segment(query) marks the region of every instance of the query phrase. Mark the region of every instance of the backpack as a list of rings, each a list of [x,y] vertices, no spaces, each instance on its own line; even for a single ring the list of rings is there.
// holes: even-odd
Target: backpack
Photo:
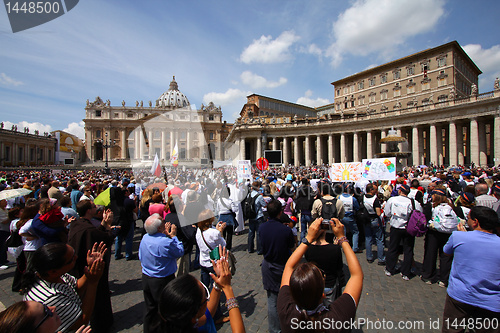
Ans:
[[[369,224],[371,221],[371,217],[364,203],[364,194],[360,199],[360,208],[355,213],[355,219],[357,223],[362,224]]]
[[[250,219],[254,219],[257,217],[256,206],[255,208],[255,203],[257,199],[260,194],[258,194],[253,197],[251,195],[251,191],[249,191],[246,198],[243,200],[242,205],[243,214],[244,220]]]
[[[322,198],[321,197],[322,206],[321,217],[326,220],[329,220],[333,218],[337,218],[338,215],[336,205],[337,199],[333,199],[329,200]]]
[[[407,232],[412,236],[419,237],[423,236],[427,231],[428,229],[427,224],[427,220],[425,216],[421,211],[415,210],[415,202],[412,198],[411,200],[412,202],[412,206],[413,210],[412,211],[406,227]]]

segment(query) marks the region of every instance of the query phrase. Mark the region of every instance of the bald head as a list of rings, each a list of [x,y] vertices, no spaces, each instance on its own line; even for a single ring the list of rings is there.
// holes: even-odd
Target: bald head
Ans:
[[[487,194],[489,189],[487,184],[480,183],[475,186],[476,196],[483,195],[483,194]]]
[[[162,231],[163,224],[163,220],[162,219],[158,213],[155,213],[147,218],[144,224],[144,228],[146,232],[150,235],[153,235],[157,233]]]

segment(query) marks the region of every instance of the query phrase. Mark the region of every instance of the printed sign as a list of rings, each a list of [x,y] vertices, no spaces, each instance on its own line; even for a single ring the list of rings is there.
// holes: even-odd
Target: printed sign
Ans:
[[[362,163],[358,162],[351,163],[335,163],[329,168],[329,172],[330,178],[333,182],[356,182],[361,179]]]
[[[238,182],[242,182],[247,180],[248,179],[252,180],[251,165],[251,161],[249,160],[239,160],[237,164],[237,174]]]
[[[396,157],[388,157],[390,158],[366,159],[362,160],[363,167],[362,168],[362,178],[368,180],[386,180],[390,181],[396,179]]]

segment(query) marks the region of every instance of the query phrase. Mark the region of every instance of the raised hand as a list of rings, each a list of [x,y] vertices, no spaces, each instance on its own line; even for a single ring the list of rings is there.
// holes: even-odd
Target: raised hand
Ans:
[[[229,264],[227,258],[228,257],[226,248],[219,245],[219,252],[221,256],[220,260],[214,261],[212,259],[213,268],[217,275],[210,273],[211,276],[215,283],[219,284],[223,289],[226,287],[231,286],[231,282],[232,276],[230,271]]]
[[[177,232],[177,227],[169,222],[165,225],[165,233],[168,237],[172,238],[176,236]]]
[[[93,261],[92,265],[85,267],[84,272],[85,275],[88,281],[94,283],[94,282],[98,282],[104,271],[105,264],[103,259],[101,258],[100,258]]]
[[[88,250],[87,255],[87,263],[88,267],[91,267],[94,262],[99,259],[102,259],[107,250],[105,243],[103,242],[97,243],[96,241],[93,246],[91,250]]]

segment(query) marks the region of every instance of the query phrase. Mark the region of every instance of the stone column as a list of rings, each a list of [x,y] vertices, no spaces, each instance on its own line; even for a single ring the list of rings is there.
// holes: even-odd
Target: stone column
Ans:
[[[373,154],[372,139],[372,131],[367,131],[367,159],[369,159],[373,158]]]
[[[134,158],[136,159],[140,159],[140,148],[139,143],[140,145],[140,140],[139,136],[141,132],[140,133],[140,128],[136,128],[133,133],[134,137]]]
[[[486,132],[486,127],[484,122],[478,122],[478,133],[482,134],[478,136],[479,140],[478,142],[479,148],[479,165],[483,166],[487,166],[488,162],[487,159],[487,138],[485,134]]]
[[[381,153],[385,153],[386,152],[387,144],[383,143],[385,144],[381,144]],[[382,130],[380,134],[381,139],[382,139],[386,137],[386,131],[384,130]]]
[[[441,126],[436,126],[436,136],[438,159],[437,161],[439,166],[444,164],[444,155],[443,140],[443,136],[442,134],[443,130]]]
[[[240,138],[240,160],[245,160],[245,154],[246,156],[245,147],[245,138]]]
[[[298,167],[299,165],[300,167],[300,157],[299,142],[299,138],[296,136],[295,135],[294,142],[294,166]]]
[[[449,126],[449,162],[450,166],[454,166],[458,165],[457,152],[457,138],[456,125],[455,121],[450,121]]]
[[[491,134],[494,138],[494,147],[493,151],[494,151],[493,161],[494,165],[499,165],[500,163],[500,116],[496,115],[494,119],[494,125],[491,131]]]
[[[260,135],[257,137],[257,141],[256,156],[256,160],[260,158],[262,155],[262,137]]]
[[[272,149],[274,150],[278,150],[277,137],[273,137],[272,140]]]
[[[121,159],[126,159],[127,157],[127,142],[126,133],[127,129],[126,128],[122,128],[124,129],[121,129],[121,140],[120,138],[121,144]]]
[[[340,153],[341,163],[346,163],[346,156],[345,137],[345,133],[342,133],[340,139]]]
[[[153,159],[154,157],[154,134],[153,129],[149,129],[148,134],[148,140],[149,144],[148,153],[149,159]]]
[[[190,129],[188,129],[186,135],[186,159],[190,159],[191,158],[190,149],[191,137],[191,133]],[[222,149],[221,150],[222,152]]]
[[[284,137],[283,140],[283,161],[285,165],[288,165],[290,163],[289,154],[289,146],[288,137]]]
[[[470,138],[469,142],[470,148],[471,162],[475,163],[476,167],[480,166],[479,153],[479,139],[478,124],[477,119],[472,119],[470,122]]]
[[[172,127],[170,134],[170,150],[169,155],[170,153],[170,159],[172,156],[173,150],[175,146],[175,136],[173,128]],[[201,149],[206,149],[206,147],[204,147]]]
[[[353,162],[360,162],[359,155],[359,136],[358,132],[354,132],[353,135]]]
[[[165,129],[162,129],[161,136],[161,153],[160,160],[166,161],[167,151],[166,143],[167,139],[167,134]]]
[[[141,160],[144,158],[145,150],[145,141],[144,134],[140,129],[139,131],[139,156]]]
[[[92,148],[93,137],[92,134],[92,128],[90,128],[86,130],[86,134],[85,138],[86,140],[85,144],[88,157],[91,161],[95,160],[95,157],[94,152]],[[28,160],[28,166],[31,161]]]
[[[333,138],[333,134],[329,134],[328,139],[328,163],[330,164],[334,163],[334,151],[333,146],[334,142]]]
[[[311,165],[311,161],[310,146],[310,136],[308,135],[306,135],[305,140],[305,165],[306,167]]]
[[[415,125],[412,130],[412,163],[415,167],[421,164],[421,156],[419,134],[419,128]]]
[[[316,161],[318,162],[315,162],[319,165],[323,164],[322,151],[322,145],[321,136],[319,135],[317,135],[317,144]]]
[[[457,134],[457,138],[458,146],[457,144],[458,154],[458,165],[464,165],[464,159],[465,161],[464,154],[464,148],[466,145],[466,143],[464,143],[463,136],[463,131],[464,127],[460,124],[456,124]]]
[[[437,144],[438,146],[437,137],[437,132],[436,125],[430,125],[430,142],[429,146],[430,154],[430,158],[429,162],[436,164],[438,163],[438,149]]]

